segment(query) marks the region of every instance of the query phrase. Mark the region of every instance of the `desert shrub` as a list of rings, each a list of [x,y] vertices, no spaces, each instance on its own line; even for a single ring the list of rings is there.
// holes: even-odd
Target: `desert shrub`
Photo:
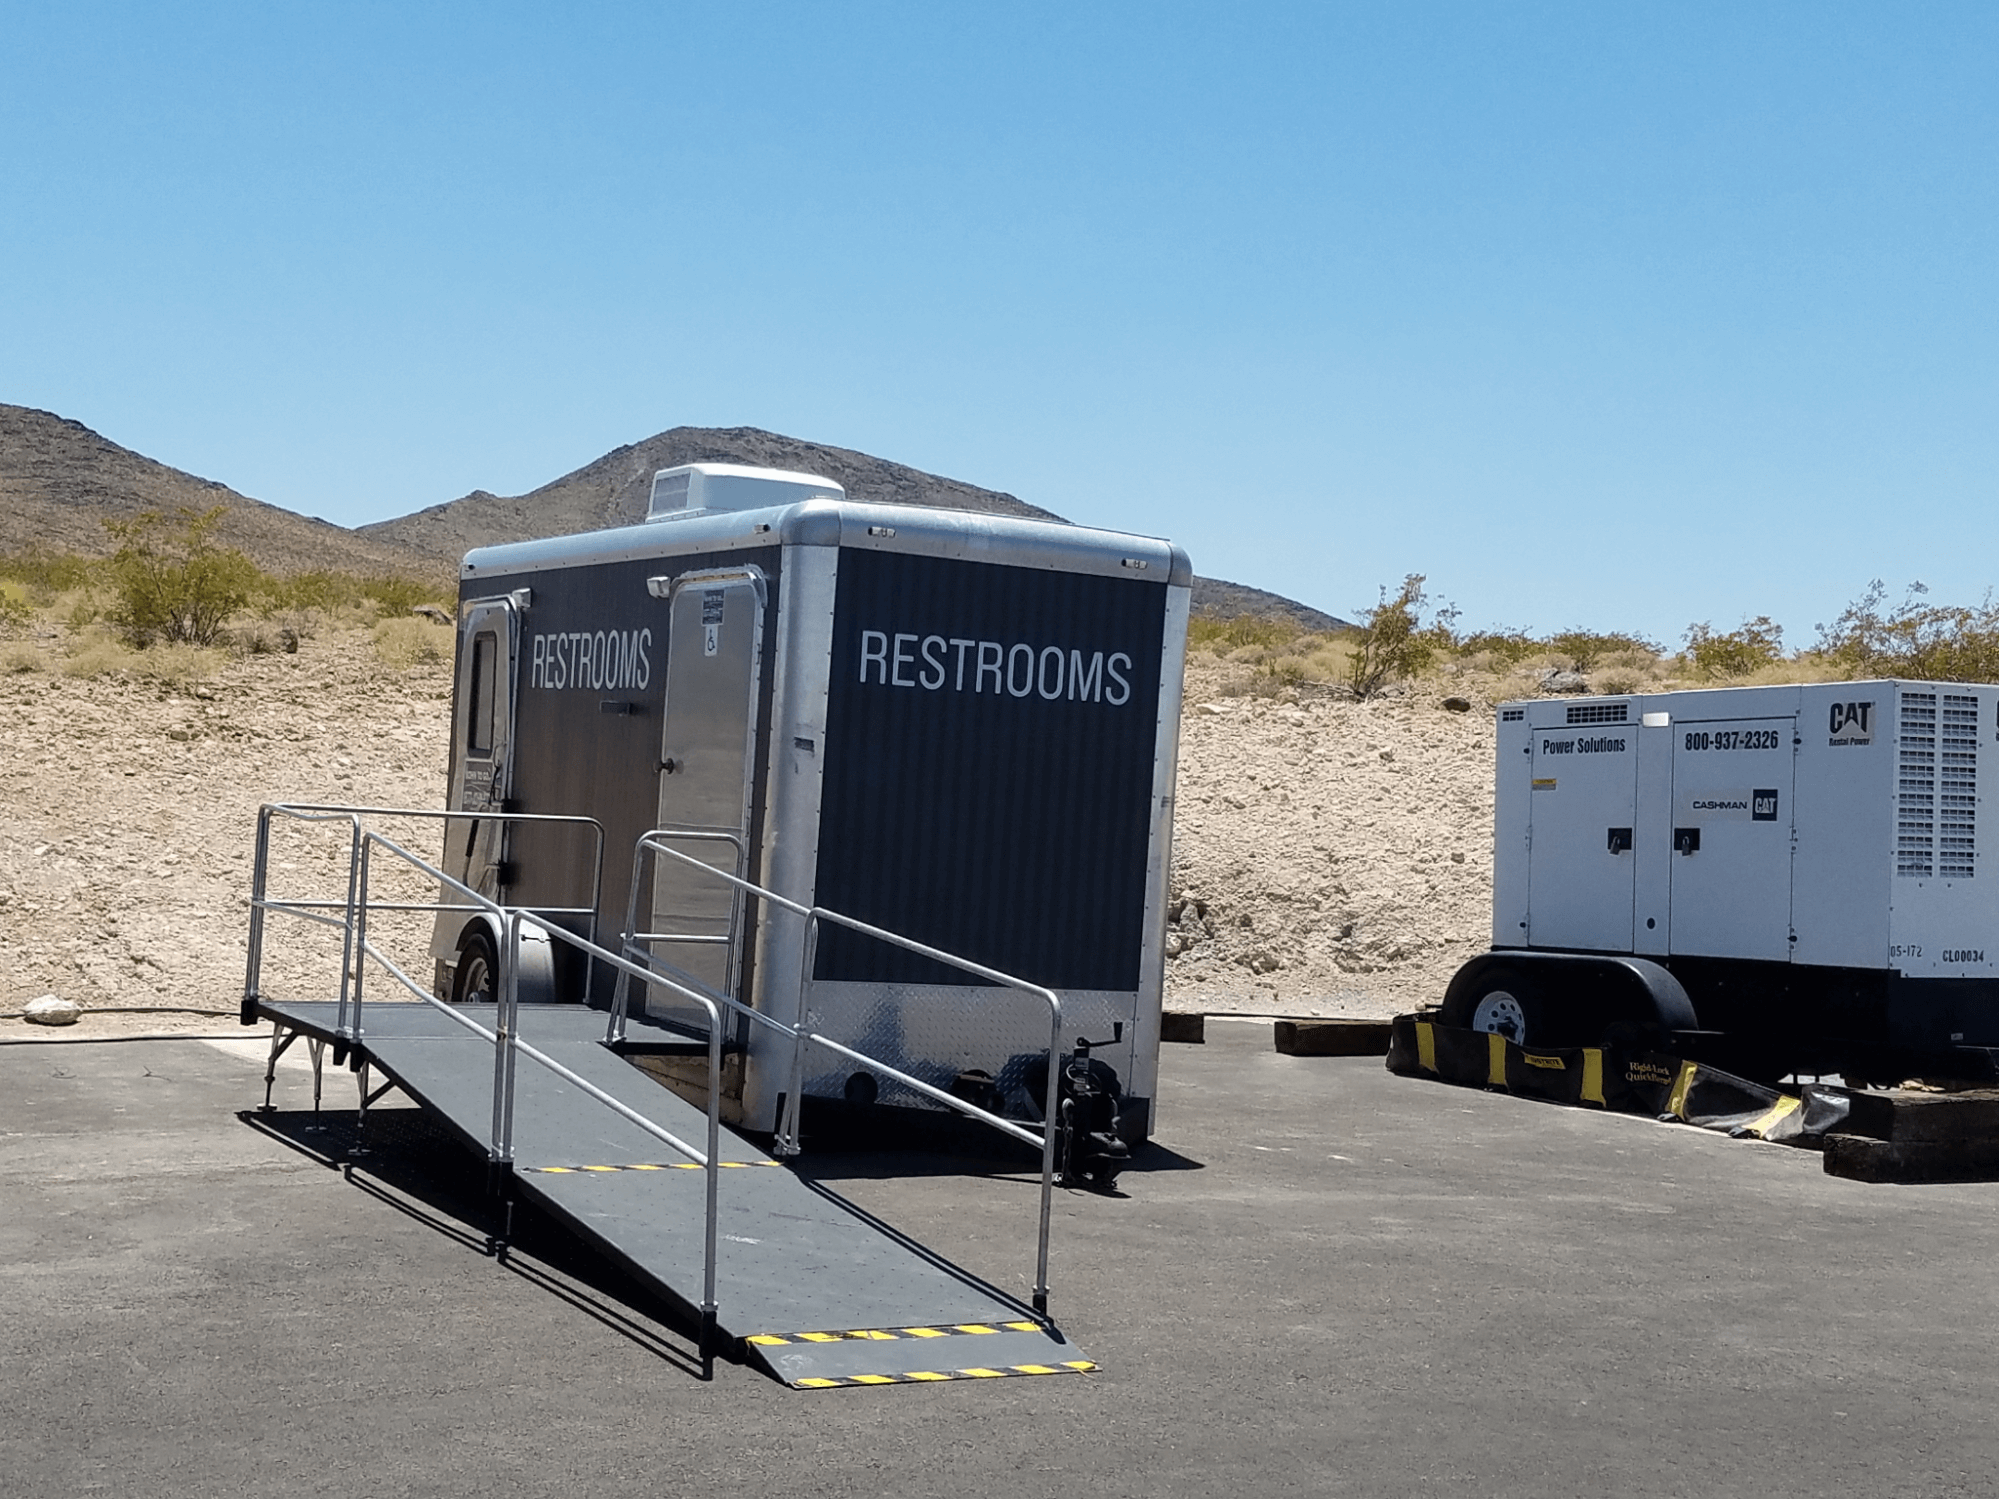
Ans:
[[[206,646],[216,641],[229,617],[248,603],[262,576],[241,551],[216,545],[212,533],[227,509],[219,505],[202,512],[183,505],[173,512],[147,511],[130,520],[105,520],[104,525],[120,545],[110,564],[116,602],[106,615],[130,645],[143,648],[159,642]]]
[[[1226,654],[1248,647],[1273,649],[1296,638],[1300,632],[1291,624],[1267,617],[1244,614],[1231,617],[1196,615],[1190,618],[1188,626],[1188,644],[1190,649]]]
[[[328,570],[309,570],[284,577],[266,577],[259,592],[259,607],[266,615],[281,612],[326,611],[358,601],[359,595],[348,576]]]
[[[0,557],[0,579],[21,585],[35,605],[47,607],[58,595],[84,586],[102,572],[103,562],[71,554],[49,552],[38,547],[31,547],[21,552]]]
[[[321,568],[281,577],[265,577],[256,595],[260,611],[267,616],[280,615],[290,618],[357,612],[364,618],[406,615],[422,604],[442,605],[449,614],[456,607],[454,590],[440,581],[393,574],[362,575]]]
[[[390,666],[405,670],[419,665],[450,660],[455,646],[455,633],[452,627],[421,618],[405,616],[381,620],[373,629],[373,642],[378,655]]]
[[[213,674],[221,665],[225,654],[217,649],[196,646],[183,642],[160,642],[145,648],[133,647],[119,634],[109,633],[101,625],[87,634],[59,664],[59,670],[66,676],[85,678],[117,675],[158,682],[168,686],[188,686]]]
[[[1926,587],[1919,582],[1910,584],[1900,605],[1884,610],[1886,590],[1878,579],[1828,627],[1820,625],[1817,651],[1856,675],[1892,675],[1944,681],[1999,681],[1999,609],[1989,592],[1977,607],[1928,604]]]
[[[432,581],[399,575],[380,575],[360,581],[362,595],[372,602],[386,615],[407,615],[422,605],[438,606],[455,615],[456,590],[442,587]]]
[[[1425,575],[1407,575],[1398,594],[1391,598],[1382,586],[1377,605],[1363,612],[1365,620],[1353,636],[1344,685],[1360,700],[1375,696],[1392,681],[1413,677],[1428,667],[1441,649],[1451,649],[1457,641],[1452,628],[1458,612],[1447,604],[1437,608],[1430,626],[1421,624],[1422,611],[1429,602],[1423,588]]]
[[[1578,672],[1587,672],[1593,669],[1603,657],[1611,654],[1637,651],[1653,657],[1658,655],[1660,647],[1640,636],[1617,632],[1605,633],[1573,629],[1556,633],[1547,638],[1545,645],[1547,650],[1570,661],[1572,669]]]
[[[1484,654],[1495,667],[1503,670],[1514,666],[1547,648],[1521,631],[1502,628],[1459,635],[1452,644],[1454,653],[1462,657]]]
[[[49,664],[46,656],[39,648],[28,642],[15,641],[0,643],[0,676],[47,670]]]
[[[1779,661],[1783,655],[1781,627],[1764,615],[1746,621],[1735,631],[1717,634],[1706,621],[1690,625],[1685,636],[1687,658],[1697,675],[1712,680],[1744,677]]]
[[[26,585],[11,579],[0,578],[0,629],[24,627],[33,616],[33,603]]]

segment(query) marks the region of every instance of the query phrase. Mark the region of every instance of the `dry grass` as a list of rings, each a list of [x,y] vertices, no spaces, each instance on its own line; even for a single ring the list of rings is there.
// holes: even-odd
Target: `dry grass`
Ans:
[[[1215,697],[1298,698],[1346,695],[1355,643],[1354,633],[1298,633],[1279,622],[1262,619],[1217,620],[1198,617],[1189,623],[1189,657],[1220,669],[1203,680]],[[1849,666],[1822,651],[1800,651],[1734,677],[1711,679],[1700,675],[1685,654],[1651,650],[1633,638],[1591,637],[1600,647],[1581,676],[1589,693],[1618,695],[1664,692],[1698,687],[1768,685],[1845,680],[1855,674]],[[1571,643],[1492,635],[1467,637],[1461,650],[1440,649],[1427,669],[1402,689],[1464,696],[1488,704],[1545,695],[1550,674],[1573,674],[1576,657]]]
[[[405,616],[380,620],[373,626],[372,639],[375,650],[382,660],[393,668],[406,671],[412,668],[450,661],[455,650],[455,632],[452,627],[426,618]]]
[[[50,665],[47,655],[41,648],[29,642],[10,641],[0,644],[0,675],[12,675],[24,673],[47,671]]]
[[[131,647],[101,625],[93,624],[82,631],[58,666],[63,675],[81,678],[119,676],[184,688],[214,675],[227,661],[226,650],[175,643],[140,649]]]

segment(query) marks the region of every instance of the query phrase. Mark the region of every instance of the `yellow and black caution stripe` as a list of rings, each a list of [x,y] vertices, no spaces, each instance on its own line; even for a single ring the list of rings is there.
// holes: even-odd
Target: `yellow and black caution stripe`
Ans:
[[[1092,1361],[1074,1360],[1051,1365],[1025,1364],[990,1367],[970,1367],[932,1371],[928,1370],[829,1377],[801,1377],[789,1382],[797,1389],[821,1389],[848,1386],[875,1386],[960,1380],[1094,1372],[1098,1368]]]
[[[947,1324],[877,1329],[822,1331],[799,1333],[750,1335],[747,1340],[749,1344],[765,1347],[783,1346],[796,1343],[825,1344],[849,1341],[891,1342],[902,1340],[925,1340],[964,1335],[986,1335],[1015,1332],[1022,1333],[1044,1332],[1043,1325],[1032,1321],[1016,1321],[993,1324],[972,1323],[955,1325]]]
[[[701,1163],[689,1162],[600,1165],[559,1165],[521,1168],[525,1172],[552,1174],[572,1174],[663,1171],[678,1170],[701,1171]],[[748,1162],[726,1161],[719,1163],[722,1168],[774,1167],[780,1164],[772,1159]]]
[[[837,1376],[801,1376],[788,1378],[794,1388],[819,1389],[847,1386],[865,1386],[1095,1372],[1099,1367],[1092,1361],[1076,1359],[1063,1361],[961,1366],[939,1362],[937,1368],[900,1370]],[[922,1325],[877,1329],[832,1330],[797,1333],[750,1335],[745,1342],[764,1349],[800,1344],[819,1345],[853,1342],[888,1344],[953,1339],[968,1336],[1045,1332],[1042,1325],[1031,1321]],[[899,1354],[914,1355],[914,1349],[893,1352],[883,1349],[884,1365],[900,1363]],[[931,1344],[932,1349],[961,1346]]]
[[[1850,1107],[1841,1094],[1807,1085],[1794,1094],[1738,1077],[1704,1063],[1647,1050],[1612,1047],[1526,1049],[1504,1037],[1406,1016],[1395,1020],[1387,1062],[1391,1072],[1432,1075],[1453,1082],[1482,1086],[1558,1103],[1591,1106],[1692,1124],[1738,1136],[1774,1141],[1815,1142],[1847,1116]]]

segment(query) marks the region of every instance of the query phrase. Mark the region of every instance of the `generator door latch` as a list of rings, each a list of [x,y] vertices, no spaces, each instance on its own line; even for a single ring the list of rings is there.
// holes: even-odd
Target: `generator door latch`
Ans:
[[[1633,829],[1629,827],[1612,827],[1607,830],[1607,842],[1608,852],[1614,856],[1630,851],[1633,846]]]
[[[1674,835],[1674,849],[1680,855],[1692,855],[1700,850],[1700,829],[1696,827],[1675,828]]]

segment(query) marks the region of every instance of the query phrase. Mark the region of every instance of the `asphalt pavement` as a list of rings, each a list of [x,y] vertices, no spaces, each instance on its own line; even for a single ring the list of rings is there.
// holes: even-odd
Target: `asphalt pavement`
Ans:
[[[1377,1061],[1275,1055],[1267,1026],[1210,1022],[1208,1045],[1165,1048],[1158,1141],[1111,1196],[1063,1194],[1053,1230],[1053,1311],[1102,1373],[801,1393],[735,1364],[702,1381],[689,1334],[554,1226],[523,1215],[510,1256],[495,1258],[482,1161],[387,1100],[369,1154],[352,1161],[353,1079],[329,1072],[324,1112],[312,1115],[309,1073],[283,1071],[273,1114],[260,1114],[261,1065],[196,1039],[0,1045],[0,1491],[9,1494],[576,1494],[1989,1493],[1999,1488],[1998,1256],[1992,1251],[1999,1186],[1883,1187],[1826,1177],[1814,1153],[1390,1076]],[[1032,1270],[1036,1181],[1011,1165],[903,1153],[815,1152],[804,1164],[856,1202],[1010,1291],[1025,1292]]]

